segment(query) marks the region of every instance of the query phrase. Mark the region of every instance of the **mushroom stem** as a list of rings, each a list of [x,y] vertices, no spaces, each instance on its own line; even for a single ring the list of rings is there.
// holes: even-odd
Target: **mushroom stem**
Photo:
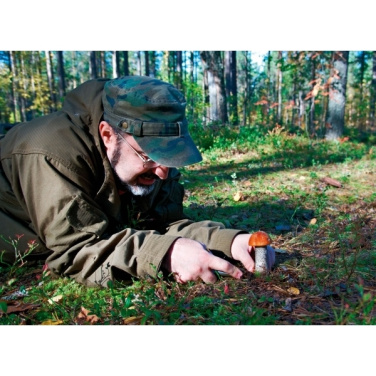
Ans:
[[[255,247],[255,271],[257,272],[264,273],[268,272],[270,268],[268,264],[267,249],[266,247]]]
[[[271,243],[271,239],[267,233],[263,231],[260,231],[253,233],[249,239],[249,246],[254,247],[255,251],[255,272],[266,273],[271,269],[271,266],[268,258],[268,254],[267,245]]]

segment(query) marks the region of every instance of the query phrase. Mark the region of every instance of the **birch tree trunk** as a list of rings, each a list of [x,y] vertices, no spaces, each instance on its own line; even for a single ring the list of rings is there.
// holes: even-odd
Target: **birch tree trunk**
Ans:
[[[113,51],[112,54],[112,78],[116,78],[119,77],[119,52],[117,51]]]
[[[345,124],[345,115],[346,93],[347,77],[348,61],[349,51],[338,51],[333,54],[333,66],[330,79],[329,93],[328,114],[326,125],[326,129],[325,138],[328,140],[335,140],[339,138],[343,135]]]
[[[52,112],[56,110],[56,96],[55,89],[54,74],[52,66],[52,52],[50,51],[45,51],[46,67],[47,74],[47,78],[49,90],[51,101],[50,111]]]

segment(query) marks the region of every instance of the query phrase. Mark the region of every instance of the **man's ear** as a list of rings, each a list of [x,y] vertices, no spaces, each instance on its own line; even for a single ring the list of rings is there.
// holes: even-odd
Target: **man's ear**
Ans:
[[[104,144],[107,149],[112,147],[116,144],[116,140],[117,140],[116,134],[111,125],[105,121],[101,121],[99,125],[99,132]]]

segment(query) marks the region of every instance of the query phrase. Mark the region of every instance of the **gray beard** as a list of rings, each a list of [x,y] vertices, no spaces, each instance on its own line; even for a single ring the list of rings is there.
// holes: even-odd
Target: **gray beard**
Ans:
[[[122,181],[118,175],[116,171],[116,167],[119,162],[120,158],[120,149],[121,148],[117,147],[113,156],[113,157],[110,161],[112,168],[117,179],[118,183],[121,187],[126,189],[130,192],[135,196],[145,196],[151,193],[154,189],[156,185],[156,183],[155,183],[151,185],[131,185]]]
[[[122,186],[123,186],[129,190],[133,195],[138,196],[145,196],[149,194],[153,191],[155,187],[155,183],[151,185],[147,186],[141,185],[132,185],[125,183],[122,182]]]

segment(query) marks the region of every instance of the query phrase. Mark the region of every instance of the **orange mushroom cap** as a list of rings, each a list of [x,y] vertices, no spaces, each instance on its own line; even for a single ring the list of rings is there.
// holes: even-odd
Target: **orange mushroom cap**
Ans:
[[[269,236],[266,232],[262,231],[258,231],[258,232],[253,233],[249,239],[249,246],[258,247],[263,247],[271,243],[271,240]]]

